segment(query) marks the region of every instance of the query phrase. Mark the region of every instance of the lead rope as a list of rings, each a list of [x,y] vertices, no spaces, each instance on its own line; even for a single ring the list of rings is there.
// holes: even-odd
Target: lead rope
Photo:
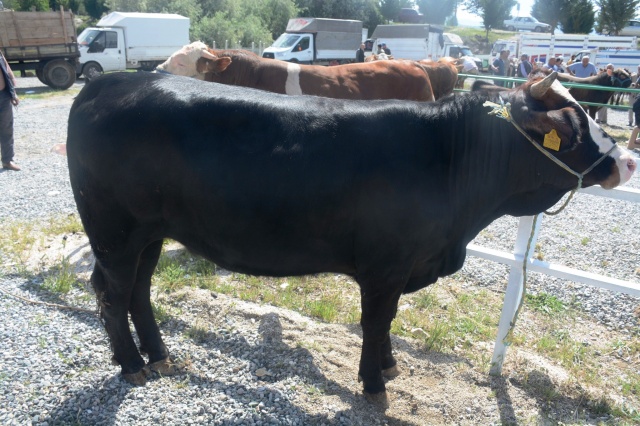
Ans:
[[[509,122],[537,149],[547,157],[562,168],[577,177],[578,183],[576,187],[572,190],[564,203],[555,211],[544,211],[546,215],[553,216],[557,215],[566,208],[576,192],[582,185],[584,176],[591,171],[611,153],[617,147],[615,145],[582,173],[577,173],[560,160],[545,150],[528,135],[513,119],[510,111],[511,105],[508,101],[506,105],[500,96],[500,104],[488,101],[482,105],[494,108],[488,114],[504,119]],[[537,222],[538,215],[535,215],[532,226],[531,232],[524,255],[524,261],[522,267],[523,280],[521,297],[508,331],[503,339],[503,343],[506,347],[510,345],[511,339],[521,308],[523,305],[526,293],[527,264],[529,260],[529,256]]]

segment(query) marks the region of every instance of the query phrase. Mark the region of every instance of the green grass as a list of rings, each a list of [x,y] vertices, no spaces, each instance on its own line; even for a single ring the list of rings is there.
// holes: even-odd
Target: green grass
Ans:
[[[25,93],[21,90],[19,90],[19,96],[21,100],[28,99],[39,99],[37,100],[46,99],[62,96],[76,96],[80,92],[81,88],[76,87],[72,87],[66,90],[59,90],[51,88],[40,91],[37,93]]]
[[[544,293],[540,293],[536,295],[531,294],[527,294],[525,298],[527,306],[528,306],[537,311],[542,312],[549,315],[559,313],[565,311],[566,307],[565,307],[564,303],[554,296]]]
[[[43,287],[48,290],[55,293],[68,293],[77,282],[76,274],[72,265],[70,265],[67,259],[63,259],[60,264],[56,266],[45,275],[43,283]]]

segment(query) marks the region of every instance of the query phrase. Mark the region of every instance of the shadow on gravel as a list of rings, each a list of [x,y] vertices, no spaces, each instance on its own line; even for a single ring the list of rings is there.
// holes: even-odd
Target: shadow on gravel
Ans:
[[[566,396],[567,391],[560,388],[547,373],[536,370],[531,370],[524,379],[499,377],[490,377],[490,385],[495,395],[500,414],[501,424],[506,425],[517,425],[519,420],[516,416],[510,395],[514,386],[536,401],[541,421],[545,424],[565,424],[565,422],[572,424],[576,422],[580,424],[601,424],[608,422],[611,409],[608,402],[600,399],[594,399],[584,395],[573,397]]]

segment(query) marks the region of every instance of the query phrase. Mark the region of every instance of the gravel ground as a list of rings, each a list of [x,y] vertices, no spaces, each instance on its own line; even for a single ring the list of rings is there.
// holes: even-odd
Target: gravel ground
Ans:
[[[118,374],[119,368],[109,365],[110,348],[102,326],[94,314],[61,310],[42,305],[26,304],[0,293],[0,402],[0,424],[80,424],[85,425],[210,424],[490,424],[507,423],[537,412],[535,408],[519,408],[499,397],[491,405],[477,406],[482,394],[465,393],[466,405],[459,407],[452,403],[446,389],[429,407],[412,409],[413,417],[378,414],[352,389],[359,389],[354,372],[360,344],[357,327],[318,324],[293,312],[198,293],[195,302],[176,302],[182,317],[162,326],[163,335],[174,356],[185,361],[191,373],[177,378],[156,378],[140,389],[124,383]],[[67,114],[73,98],[25,99],[16,114],[16,159],[23,172],[0,172],[0,185],[6,194],[0,207],[0,218],[36,219],[75,212],[65,157],[50,152],[55,143],[65,143]],[[639,205],[578,194],[563,214],[545,219],[536,250],[544,260],[636,282],[640,281],[640,235],[636,221],[640,212]],[[638,298],[532,273],[529,279],[529,292],[548,292],[568,302],[577,302],[606,329],[637,334],[638,330]],[[502,265],[470,257],[459,275],[463,287],[480,285],[503,292],[509,271]],[[320,340],[323,335],[347,334],[345,346],[333,348],[326,356],[336,372],[319,371],[319,361],[304,347],[295,346],[303,331]],[[495,222],[477,237],[475,243],[510,252],[515,239],[517,220],[508,216]],[[40,291],[41,277],[26,275],[0,275],[0,287],[5,291],[42,301],[57,302],[56,296]],[[418,365],[454,365],[461,362],[453,357],[438,360],[436,355],[418,354],[400,340],[396,344]],[[627,126],[627,112],[609,111],[609,125],[621,128]],[[34,77],[19,79],[20,92],[43,90],[42,86]],[[186,331],[206,321],[208,330],[201,339],[185,338]],[[94,302],[78,295],[75,304],[93,310]],[[640,174],[636,174],[627,186],[640,189]],[[86,244],[73,254],[89,259]],[[474,383],[484,383],[488,379],[466,373]],[[503,392],[487,382],[486,387],[499,395]],[[407,397],[398,389],[397,405]],[[319,388],[326,396],[320,400],[314,396]],[[451,380],[443,372],[442,381]]]

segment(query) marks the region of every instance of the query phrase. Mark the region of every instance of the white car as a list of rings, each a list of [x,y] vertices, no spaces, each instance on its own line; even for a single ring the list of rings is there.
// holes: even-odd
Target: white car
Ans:
[[[630,20],[624,28],[620,30],[619,35],[622,36],[640,36],[640,20]]]
[[[536,19],[532,17],[516,17],[516,18],[505,20],[504,23],[505,28],[510,31],[527,30],[537,32],[550,32],[552,27],[548,24],[540,22]]]

